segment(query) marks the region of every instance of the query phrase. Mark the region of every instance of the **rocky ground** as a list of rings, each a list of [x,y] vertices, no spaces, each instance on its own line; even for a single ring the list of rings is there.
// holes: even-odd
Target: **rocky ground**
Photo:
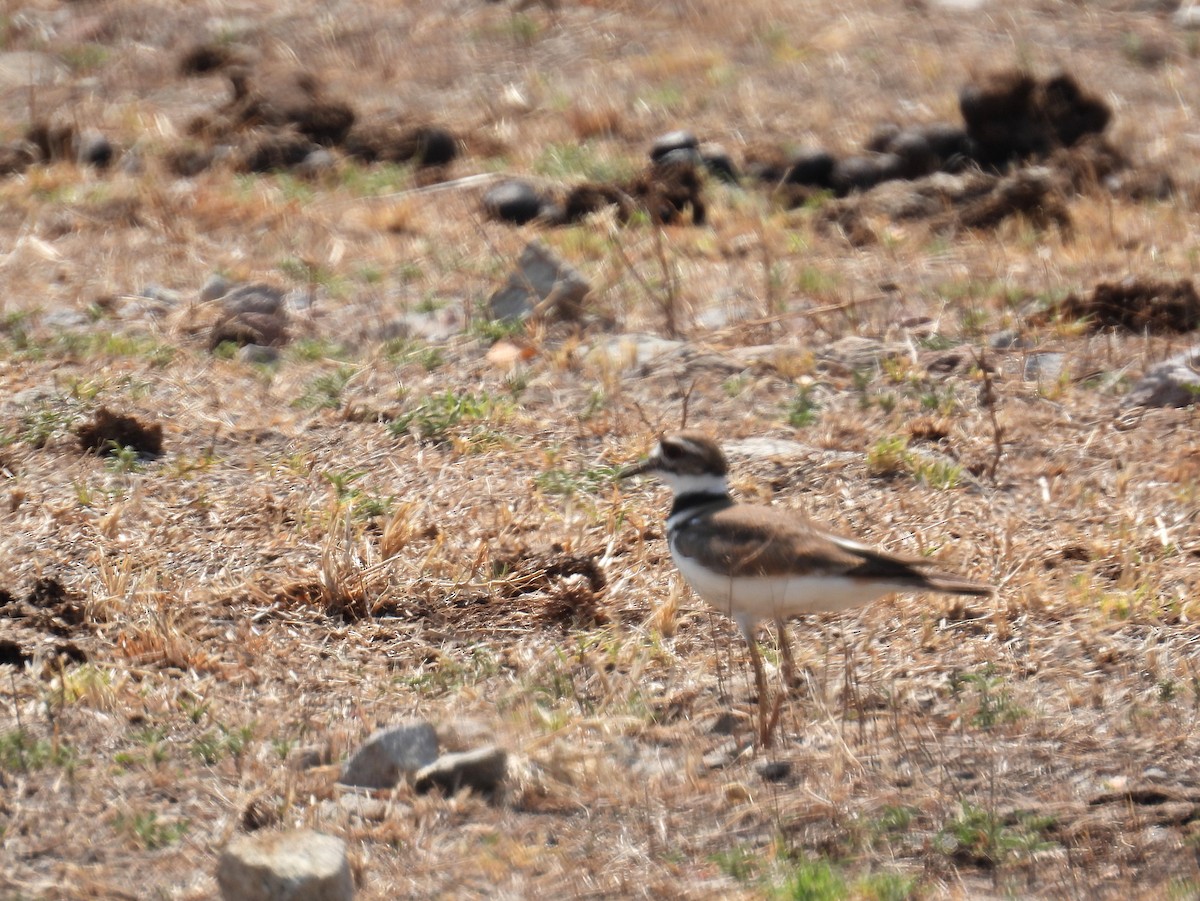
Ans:
[[[1200,138],[1194,117],[1200,41],[1191,10],[1154,2],[663,3],[193,4],[36,0],[0,16],[0,856],[0,898],[233,898],[260,854],[292,842],[323,864],[323,897],[1184,898],[1200,893],[1200,709],[1196,428]],[[1000,588],[994,602],[898,597],[845,615],[804,617],[790,626],[803,684],[782,700],[768,747],[754,742],[758,701],[737,629],[689,595],[664,548],[665,490],[612,477],[683,421],[723,437],[739,495],[796,509],[897,552],[928,555]],[[763,635],[776,693],[777,637]]]

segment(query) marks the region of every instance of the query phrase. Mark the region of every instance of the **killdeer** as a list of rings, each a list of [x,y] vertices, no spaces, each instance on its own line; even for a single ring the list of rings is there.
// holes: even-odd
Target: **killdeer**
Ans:
[[[671,489],[675,498],[666,522],[668,541],[673,560],[695,593],[736,622],[747,640],[763,715],[763,739],[769,734],[766,724],[767,684],[754,636],[759,623],[772,618],[778,626],[785,680],[790,681],[794,667],[784,627],[786,618],[807,613],[844,610],[901,590],[979,596],[992,595],[993,586],[932,568],[929,560],[898,557],[829,531],[796,512],[773,507],[735,502],[728,491],[726,460],[717,442],[703,433],[689,430],[663,434],[648,458],[621,471],[620,478],[652,473],[658,475]]]

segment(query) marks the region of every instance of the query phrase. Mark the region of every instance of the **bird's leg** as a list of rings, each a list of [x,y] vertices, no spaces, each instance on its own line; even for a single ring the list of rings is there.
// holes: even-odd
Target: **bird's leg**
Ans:
[[[752,666],[754,670],[760,714],[759,741],[760,745],[765,746],[769,740],[771,728],[770,703],[767,680],[764,665],[754,635],[754,625],[746,621],[738,620],[747,642]]]
[[[777,629],[778,641],[780,650],[782,675],[785,689],[789,690],[797,685],[796,678],[796,669],[789,636],[785,621],[782,617],[776,617],[775,621]]]

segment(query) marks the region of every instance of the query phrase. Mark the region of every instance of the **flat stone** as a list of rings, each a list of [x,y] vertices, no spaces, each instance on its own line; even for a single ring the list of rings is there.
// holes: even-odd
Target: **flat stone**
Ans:
[[[535,314],[542,317],[572,319],[580,315],[583,300],[592,288],[574,268],[559,259],[540,242],[533,241],[526,246],[518,260],[517,267],[509,276],[507,284],[492,295],[488,303],[490,319],[508,322],[521,321]]]
[[[651,335],[633,334],[625,334],[606,338],[589,350],[586,356],[589,362],[599,365],[606,365],[620,369],[632,368],[641,366],[654,359],[679,350],[686,345],[682,341],[666,339]]]
[[[46,85],[62,80],[68,73],[68,69],[51,55],[35,51],[11,51],[0,53],[0,87],[11,88],[33,85]]]
[[[1187,407],[1200,402],[1200,344],[1176,355],[1153,367],[1136,383],[1123,401],[1122,406],[1169,407]]]
[[[417,772],[414,778],[414,788],[419,792],[427,791],[437,786],[451,793],[465,787],[480,793],[489,793],[495,790],[505,778],[507,771],[507,752],[498,746],[489,745],[476,750],[442,755],[436,761]]]
[[[728,453],[756,459],[773,458],[800,458],[812,452],[809,446],[795,440],[766,437],[752,437],[745,439],[725,442],[724,447]]]
[[[1054,381],[1058,379],[1063,371],[1065,357],[1063,353],[1048,352],[1031,354],[1026,357],[1023,369],[1023,380],[1028,381]]]
[[[425,721],[414,720],[406,723],[376,731],[358,748],[344,766],[338,781],[345,785],[377,789],[394,787],[402,777],[416,772],[436,761],[438,753],[438,739],[433,726]]]
[[[682,151],[691,159],[698,159],[700,143],[695,134],[687,130],[677,130],[662,135],[653,142],[650,152],[650,159],[654,162],[662,162],[670,155]]]
[[[278,348],[254,343],[250,343],[240,347],[237,352],[237,358],[240,362],[259,365],[270,365],[279,361],[280,355]]]
[[[227,314],[234,315],[253,313],[257,314],[276,315],[283,311],[285,303],[286,293],[283,289],[263,283],[254,283],[239,286],[228,291],[223,297],[221,304]]]
[[[354,895],[354,886],[345,843],[338,838],[303,829],[284,832],[258,832],[234,838],[220,855],[216,877],[224,901],[350,901]]]

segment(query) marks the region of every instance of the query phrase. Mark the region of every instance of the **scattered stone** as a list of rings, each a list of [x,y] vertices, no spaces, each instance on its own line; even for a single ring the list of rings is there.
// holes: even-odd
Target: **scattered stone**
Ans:
[[[53,55],[35,51],[17,51],[0,52],[0,87],[7,89],[27,88],[31,86],[50,84],[62,80],[69,72],[68,68],[57,60]]]
[[[506,285],[491,296],[488,303],[490,319],[508,322],[518,322],[532,317],[545,318],[576,319],[581,315],[583,301],[592,288],[575,269],[557,258],[542,243],[534,241],[527,244],[518,261],[517,268],[510,275]]]
[[[482,205],[486,215],[491,219],[520,225],[531,221],[541,214],[546,203],[545,199],[531,183],[522,179],[509,179],[492,187],[483,195]]]
[[[258,832],[233,839],[221,853],[216,876],[223,901],[351,901],[355,892],[345,843],[337,838],[304,829],[284,832]]]
[[[756,772],[765,782],[779,782],[785,780],[791,774],[792,766],[791,762],[779,760],[775,761],[761,760],[756,763],[754,768]]]
[[[200,290],[198,299],[201,303],[205,303],[222,298],[233,288],[233,283],[223,276],[219,274],[213,274],[205,283]]]
[[[905,354],[908,350],[904,345],[886,342],[861,336],[849,335],[829,345],[819,355],[822,362],[852,372],[875,369],[881,365],[884,360],[893,359]]]
[[[414,777],[414,789],[419,792],[425,792],[436,786],[452,793],[465,787],[481,794],[493,793],[506,778],[508,758],[506,750],[494,745],[490,745],[471,751],[445,754],[416,773]]]
[[[723,146],[713,143],[705,143],[700,145],[699,152],[700,160],[707,172],[723,182],[734,184],[738,183],[738,171],[731,155]]]
[[[656,163],[661,162],[669,155],[680,151],[684,152],[684,158],[699,160],[699,152],[700,143],[695,134],[687,130],[678,130],[660,136],[653,143],[649,154],[652,162]]]
[[[394,787],[403,776],[412,774],[433,763],[438,756],[438,741],[435,730],[428,722],[415,720],[403,724],[376,731],[358,748],[344,766],[338,781],[345,785],[374,789]]]
[[[735,740],[728,740],[704,755],[701,761],[704,767],[710,770],[717,770],[726,768],[734,763],[746,749],[745,745],[739,743]]]
[[[724,447],[729,453],[757,460],[775,458],[798,459],[812,452],[810,447],[795,440],[760,436],[725,442]]]
[[[91,324],[92,320],[88,314],[82,311],[69,309],[58,309],[44,315],[41,319],[41,325],[48,329],[65,331],[85,327]]]
[[[162,454],[163,427],[160,423],[145,424],[134,417],[115,413],[102,406],[96,412],[92,420],[78,427],[75,431],[83,451],[111,455],[125,448],[133,448],[141,457],[156,457]]]
[[[1071,294],[1059,306],[1059,315],[1071,319],[1088,319],[1091,329],[1120,328],[1136,333],[1185,333],[1200,327],[1200,297],[1190,279],[1169,282],[1128,277],[1117,283],[1102,282],[1096,285],[1090,297],[1085,299]]]
[[[1023,369],[1023,380],[1028,381],[1044,382],[1057,380],[1062,373],[1065,359],[1065,354],[1054,352],[1030,354],[1026,357]]]
[[[1123,401],[1122,406],[1167,407],[1187,407],[1200,402],[1200,345],[1196,345],[1151,368],[1133,387]]]
[[[278,362],[280,358],[280,351],[275,347],[250,343],[240,346],[235,357],[241,362],[256,365],[272,365]]]
[[[274,315],[284,311],[286,293],[283,289],[264,283],[254,283],[243,285],[228,291],[221,297],[221,305],[225,314],[232,315],[254,313]]]
[[[116,155],[116,151],[107,137],[97,131],[88,129],[79,136],[76,154],[76,161],[79,165],[90,166],[100,169],[106,169],[111,165]]]

